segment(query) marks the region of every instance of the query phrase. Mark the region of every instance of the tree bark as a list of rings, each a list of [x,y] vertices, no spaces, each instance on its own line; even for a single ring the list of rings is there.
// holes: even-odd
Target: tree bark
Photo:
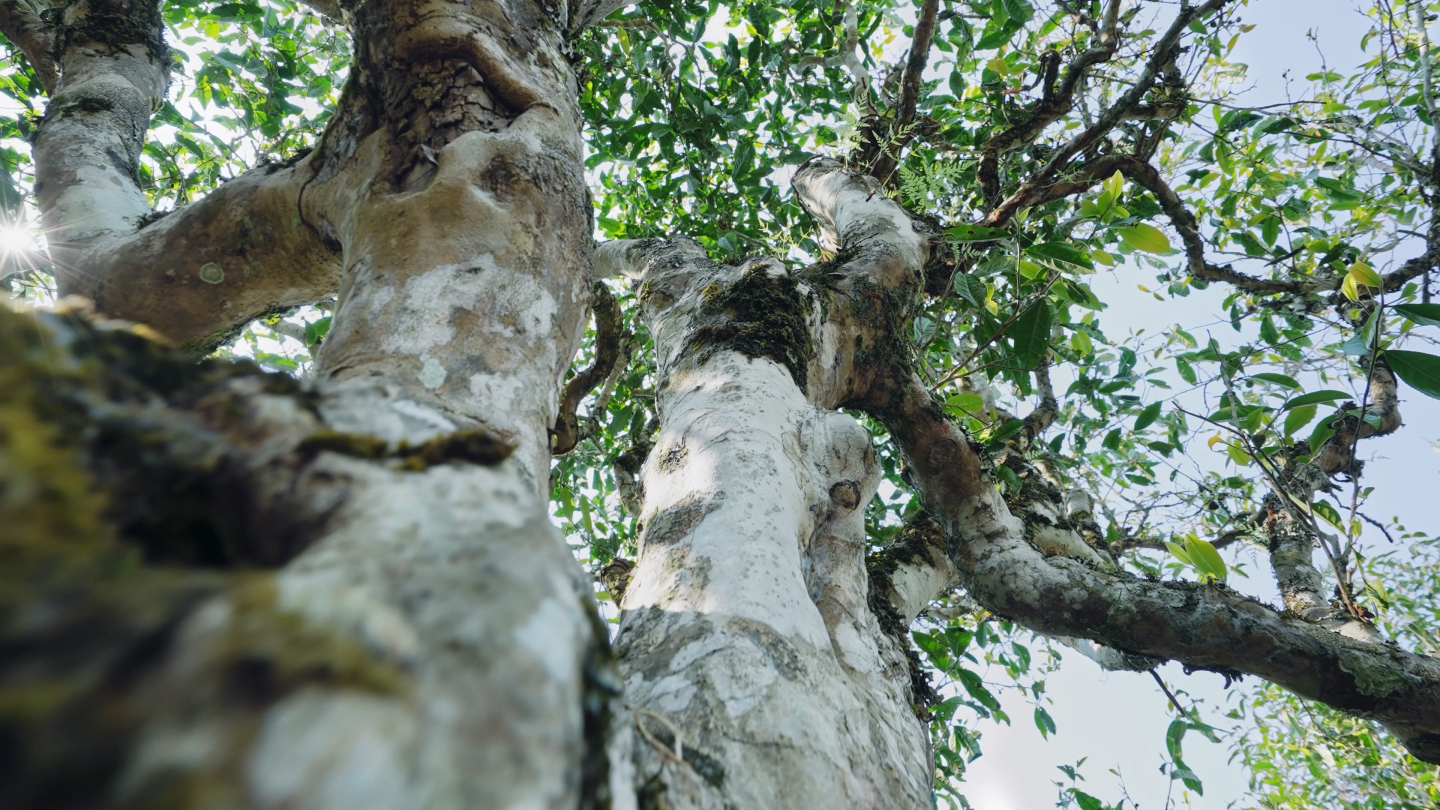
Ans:
[[[36,142],[41,202],[63,288],[92,294],[105,313],[151,323],[172,339],[207,346],[265,308],[298,304],[340,287],[335,325],[318,356],[314,384],[274,394],[252,374],[217,384],[200,369],[197,389],[163,390],[144,366],[86,370],[81,414],[113,423],[120,442],[82,440],[77,464],[111,496],[89,538],[119,556],[136,547],[147,564],[135,580],[113,582],[103,570],[80,577],[82,598],[51,582],[4,606],[4,688],[29,695],[66,632],[100,672],[34,715],[0,717],[24,757],[0,790],[8,806],[148,806],[175,800],[215,807],[560,807],[633,805],[625,724],[612,709],[618,689],[589,583],[547,515],[549,440],[558,388],[587,320],[592,226],[562,7],[522,0],[454,4],[374,1],[346,4],[357,57],[343,103],[318,150],[295,164],[259,168],[181,211],[152,223],[134,168],[150,111],[165,89],[166,54],[154,0],[90,0],[65,12],[60,86]],[[136,461],[116,447],[138,443],[174,470],[165,486],[189,488],[175,501],[128,503],[134,480],[110,481],[104,472]],[[59,368],[78,364],[75,327],[54,320],[27,350]],[[126,594],[149,622],[112,634],[101,621],[112,588]],[[64,754],[78,735],[97,734],[94,707],[112,706],[93,762],[75,763]],[[24,418],[46,423],[55,407],[27,399]],[[113,401],[105,379],[149,405]],[[49,604],[57,619],[38,627],[25,617]],[[223,574],[210,569],[259,566],[255,573]]]
[[[807,376],[809,329],[818,321],[817,292],[770,260],[733,268],[713,265],[695,243],[679,240],[614,245],[602,264],[634,276],[659,359],[657,394],[661,431],[645,465],[640,556],[625,592],[617,650],[625,680],[625,697],[651,735],[665,736],[637,752],[646,789],[676,808],[769,807],[904,808],[928,805],[932,771],[926,725],[915,716],[925,698],[913,691],[903,626],[889,636],[868,604],[864,512],[880,476],[868,433],[852,418],[806,401],[824,384]]]

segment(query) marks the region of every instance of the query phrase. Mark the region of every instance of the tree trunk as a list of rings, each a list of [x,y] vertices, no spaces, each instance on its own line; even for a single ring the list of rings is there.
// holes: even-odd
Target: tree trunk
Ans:
[[[93,0],[65,12],[61,83],[37,139],[42,206],[64,288],[91,294],[106,311],[153,323],[174,339],[208,345],[265,308],[313,299],[344,268],[334,328],[319,354],[314,385],[280,392],[250,377],[157,388],[141,351],[139,380],[126,379],[147,401],[105,402],[105,382],[129,368],[86,369],[65,406],[110,425],[117,439],[62,435],[51,451],[70,452],[110,491],[118,541],[140,546],[150,564],[186,564],[191,572],[143,573],[164,580],[122,639],[105,639],[97,614],[111,589],[142,586],[89,568],[76,582],[41,580],[5,608],[4,686],[14,694],[45,686],[46,640],[68,626],[99,661],[97,680],[75,681],[56,711],[8,718],[21,763],[3,781],[6,806],[150,806],[170,800],[219,807],[567,807],[608,800],[611,773],[630,795],[623,756],[612,770],[606,724],[616,687],[590,584],[547,515],[549,440],[558,389],[587,317],[592,226],[562,7],[522,0],[465,4],[373,1],[346,5],[357,54],[345,100],[319,149],[293,166],[260,168],[174,216],[141,228],[146,210],[133,170],[154,98],[164,97],[166,54],[156,5],[142,0]],[[135,459],[116,444],[139,443],[184,498],[189,519],[156,547],[156,526],[177,503],[122,503],[135,483],[105,473]],[[66,341],[89,327],[51,320],[40,344],[14,334],[37,368],[77,361]],[[106,724],[89,761],[68,756],[65,738]],[[194,568],[261,565],[266,571],[221,577]],[[42,418],[55,403],[21,394],[28,418]],[[42,603],[55,608],[51,623],[27,620]],[[77,581],[91,598],[72,599]],[[117,706],[107,720],[89,713]]]
[[[776,807],[905,808],[927,806],[932,772],[923,700],[912,688],[905,627],[894,622],[888,635],[868,603],[864,508],[874,494],[880,474],[867,431],[849,416],[815,407],[804,395],[810,354],[809,327],[820,299],[772,260],[731,268],[711,264],[697,244],[680,240],[623,247],[618,258],[641,283],[640,296],[660,360],[656,399],[661,431],[645,465],[640,556],[624,594],[617,646],[628,704],[636,709],[649,746],[638,750],[648,795],[663,796],[672,808]]]

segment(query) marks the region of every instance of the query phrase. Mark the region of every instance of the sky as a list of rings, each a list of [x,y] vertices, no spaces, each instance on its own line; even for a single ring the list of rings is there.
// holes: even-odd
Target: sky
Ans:
[[[1120,798],[1118,771],[1127,792],[1142,810],[1162,810],[1171,784],[1157,769],[1164,760],[1164,733],[1174,711],[1148,673],[1107,673],[1075,653],[1046,682],[1058,733],[1045,740],[1028,720],[1029,708],[1014,694],[1004,707],[1017,719],[1013,726],[987,725],[981,742],[984,755],[971,765],[963,792],[977,810],[1031,810],[1055,806],[1055,781],[1066,779],[1056,767],[1086,758],[1081,788],[1110,801]],[[1306,87],[1304,76],[1320,69],[1322,51],[1327,64],[1343,72],[1362,61],[1359,39],[1368,27],[1349,0],[1251,0],[1240,19],[1258,26],[1239,40],[1233,60],[1248,64],[1243,103],[1256,105],[1285,100],[1286,72],[1297,95]],[[1433,499],[1440,486],[1440,455],[1432,443],[1440,440],[1440,402],[1402,391],[1401,409],[1407,426],[1394,436],[1368,441],[1365,483],[1377,487],[1365,511],[1381,519],[1396,516],[1411,529],[1440,531],[1440,520],[1414,507]],[[1097,297],[1112,304],[1104,316],[1107,332],[1114,338],[1128,328],[1152,333],[1178,322],[1184,327],[1222,311],[1223,285],[1161,304],[1135,286],[1153,281],[1152,274],[1129,265],[1118,272],[1092,278]],[[1233,748],[1189,734],[1185,739],[1185,761],[1204,782],[1205,797],[1191,797],[1189,806],[1201,810],[1249,807],[1242,799],[1247,787],[1244,768],[1228,762]],[[1202,713],[1214,726],[1231,727],[1222,715],[1230,705],[1219,675],[1203,672],[1188,677],[1173,663],[1160,670],[1169,684],[1187,692],[1182,701],[1203,701]],[[1241,590],[1278,603],[1266,562],[1249,550],[1251,578],[1233,584]]]

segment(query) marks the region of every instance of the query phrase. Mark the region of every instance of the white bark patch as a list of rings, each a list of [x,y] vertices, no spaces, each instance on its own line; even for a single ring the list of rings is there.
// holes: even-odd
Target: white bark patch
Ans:
[[[352,810],[387,810],[410,805],[418,791],[408,752],[420,741],[420,724],[407,708],[382,699],[354,694],[327,694],[314,689],[291,697],[268,713],[246,770],[248,784],[259,807],[292,808],[346,808]]]
[[[574,652],[581,639],[578,627],[572,621],[574,609],[553,600],[549,600],[542,603],[527,620],[515,629],[515,635],[520,644],[542,662],[549,676],[558,680],[572,678],[575,665]]]
[[[421,383],[426,389],[435,389],[443,384],[448,373],[439,361],[432,357],[422,356],[423,365],[418,376]]]
[[[338,571],[313,571],[301,576],[278,579],[277,606],[282,610],[299,614],[311,623],[331,628],[360,640],[384,658],[403,663],[413,662],[420,648],[415,630],[400,611],[375,594],[346,583]]]

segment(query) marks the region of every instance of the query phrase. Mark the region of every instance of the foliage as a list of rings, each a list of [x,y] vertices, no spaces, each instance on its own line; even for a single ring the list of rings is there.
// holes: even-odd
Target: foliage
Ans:
[[[1283,690],[1267,685],[1257,690],[1247,704],[1233,712],[1235,719],[1247,719],[1237,753],[1251,773],[1252,803],[1263,810],[1298,810],[1321,807],[1339,810],[1369,810],[1373,808],[1431,808],[1440,803],[1440,769],[1414,760],[1394,741],[1368,723],[1320,705],[1308,703]],[[1440,562],[1440,537],[1417,532],[1400,534],[1407,545],[1394,547],[1366,561],[1366,580],[1380,584],[1374,596],[1388,606],[1380,612],[1379,623],[1387,635],[1406,647],[1432,653],[1440,652],[1440,603],[1434,599],[1434,569]]]

